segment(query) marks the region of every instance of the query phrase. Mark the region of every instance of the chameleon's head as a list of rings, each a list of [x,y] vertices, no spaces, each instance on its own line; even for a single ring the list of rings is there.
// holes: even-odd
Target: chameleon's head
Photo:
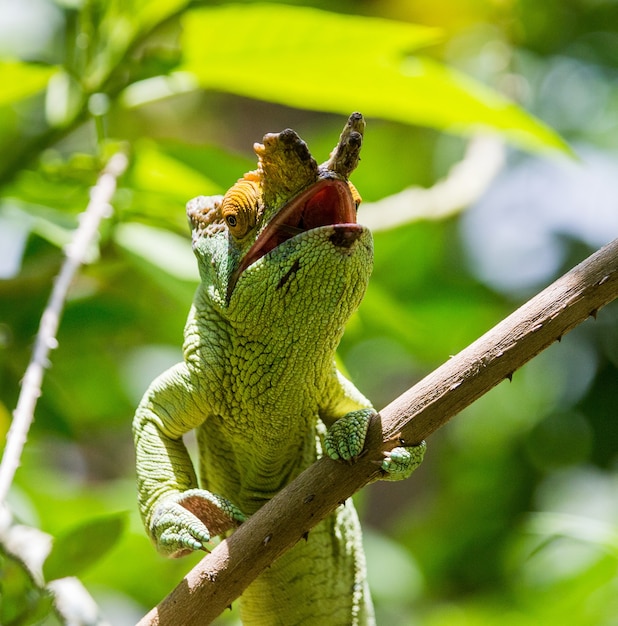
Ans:
[[[202,279],[210,300],[230,317],[248,314],[247,304],[273,306],[281,299],[283,307],[294,307],[294,300],[307,307],[307,298],[349,301],[350,311],[339,311],[346,319],[358,305],[366,287],[372,264],[372,243],[369,231],[356,222],[356,212],[361,199],[348,177],[358,163],[365,123],[360,113],[354,113],[350,117],[330,158],[320,166],[312,157],[304,141],[291,129],[265,135],[263,143],[253,145],[259,161],[257,170],[247,173],[224,196],[198,197],[188,203],[187,210],[192,226],[194,250],[198,258]]]

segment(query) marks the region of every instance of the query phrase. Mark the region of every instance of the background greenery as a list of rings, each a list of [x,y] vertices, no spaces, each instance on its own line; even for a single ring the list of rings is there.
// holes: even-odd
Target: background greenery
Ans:
[[[250,146],[266,132],[295,127],[319,159],[326,158],[348,113],[359,109],[369,118],[362,164],[352,178],[366,201],[373,202],[413,185],[432,186],[463,155],[468,135],[490,126],[510,143],[507,166],[483,197],[459,215],[442,220],[427,219],[375,235],[376,265],[369,293],[341,343],[340,359],[359,387],[379,407],[462,348],[569,267],[618,234],[618,5],[610,0],[437,0],[430,3],[399,0],[300,2],[277,5],[198,3],[179,1],[0,0],[0,390],[0,435],[5,436],[42,311],[68,242],[104,159],[120,145],[127,146],[132,164],[116,195],[114,216],[103,225],[98,247],[71,291],[32,430],[9,502],[19,520],[54,535],[66,558],[48,563],[47,578],[78,573],[111,625],[131,625],[174,586],[197,559],[166,561],[155,554],[136,514],[130,421],[137,402],[152,377],[179,359],[182,329],[196,282],[183,205],[193,195],[222,192],[255,163]],[[371,485],[357,499],[364,520],[371,584],[381,625],[618,624],[618,307],[614,303],[515,374],[431,438],[426,462],[409,482]],[[0,555],[0,624],[56,623],[16,561]],[[570,159],[553,127],[570,143],[578,159]],[[231,624],[237,619],[235,608],[219,621]],[[508,94],[524,108],[515,107],[500,94]],[[331,14],[309,11],[309,6],[330,9]]]

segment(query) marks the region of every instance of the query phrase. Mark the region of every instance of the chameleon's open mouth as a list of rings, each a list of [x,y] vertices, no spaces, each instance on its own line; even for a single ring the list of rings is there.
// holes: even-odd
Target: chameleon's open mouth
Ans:
[[[239,277],[246,268],[284,242],[301,233],[318,227],[331,225],[356,224],[356,206],[347,182],[337,179],[325,179],[317,182],[298,195],[280,210],[273,218],[256,240],[243,259],[235,273],[235,278]]]

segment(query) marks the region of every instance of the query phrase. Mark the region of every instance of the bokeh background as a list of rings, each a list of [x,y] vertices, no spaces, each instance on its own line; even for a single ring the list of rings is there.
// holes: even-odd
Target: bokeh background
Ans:
[[[265,133],[294,127],[321,161],[326,159],[349,112],[358,108],[369,118],[362,162],[352,179],[365,199],[358,216],[375,227],[375,271],[365,301],[350,323],[340,349],[341,364],[378,409],[464,347],[570,267],[618,235],[618,3],[614,0],[315,1],[268,5],[181,1],[0,0],[0,438],[5,438],[42,311],[90,188],[107,156],[122,146],[131,160],[90,260],[71,290],[32,429],[9,501],[17,520],[51,534],[59,545],[76,538],[56,572],[79,575],[110,625],[130,625],[168,593],[199,557],[170,562],[157,555],[145,535],[136,511],[130,424],[135,406],[151,379],[181,358],[182,329],[197,281],[183,206],[193,195],[220,193],[256,164],[251,145]],[[364,525],[370,580],[380,624],[446,626],[561,624],[603,626],[618,625],[618,305],[613,303],[547,350],[432,436],[424,466],[405,484],[372,484],[356,497]],[[4,624],[59,623],[17,561],[0,553],[0,622]],[[436,201],[436,182],[454,179],[454,166],[463,161],[468,169]],[[393,208],[403,223],[384,229],[384,215]],[[235,607],[217,623],[239,623]],[[487,147],[470,155],[470,142]],[[311,12],[313,6],[337,15]]]

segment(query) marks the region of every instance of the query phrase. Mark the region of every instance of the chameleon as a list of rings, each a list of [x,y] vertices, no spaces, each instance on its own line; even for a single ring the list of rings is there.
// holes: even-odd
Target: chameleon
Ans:
[[[139,508],[148,534],[163,555],[174,557],[205,549],[212,538],[230,532],[317,459],[325,454],[342,462],[351,462],[362,453],[367,428],[375,412],[370,402],[337,369],[334,356],[346,323],[363,298],[373,266],[372,233],[356,221],[361,197],[348,178],[359,162],[365,122],[361,113],[351,114],[329,159],[319,166],[305,143],[293,129],[268,134],[253,147],[258,159],[257,169],[244,174],[223,196],[200,196],[188,202],[187,211],[201,280],[184,329],[183,360],[153,381],[139,405],[133,421]],[[246,625],[370,625],[376,622],[368,588],[360,525],[353,504],[348,499],[247,587],[240,599],[240,618]],[[384,454],[380,477],[391,480],[405,479],[422,462],[425,443],[415,446],[399,446]],[[196,430],[200,483],[182,436]]]

